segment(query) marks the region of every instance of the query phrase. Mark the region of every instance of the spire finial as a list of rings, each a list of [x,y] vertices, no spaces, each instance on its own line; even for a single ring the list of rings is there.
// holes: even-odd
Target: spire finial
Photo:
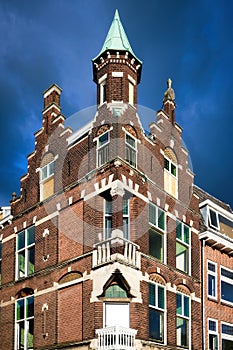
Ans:
[[[169,78],[167,82],[167,85],[168,87],[164,94],[164,98],[163,102],[168,101],[166,100],[174,101],[175,99],[175,93],[172,87],[171,88],[172,84],[172,80]]]

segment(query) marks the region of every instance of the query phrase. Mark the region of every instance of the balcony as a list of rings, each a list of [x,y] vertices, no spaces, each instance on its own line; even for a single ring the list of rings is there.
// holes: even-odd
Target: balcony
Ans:
[[[112,326],[101,329],[97,329],[96,332],[98,336],[98,344],[97,349],[100,350],[135,350],[135,338],[137,331],[137,330],[132,329],[115,325],[117,326]]]
[[[93,252],[93,260],[92,264],[93,268],[106,263],[117,261],[127,264],[140,269],[140,264],[141,262],[140,257],[139,246],[136,244],[124,238],[122,231],[118,230],[114,230],[112,233],[112,237],[108,239],[98,243],[94,245],[95,250]]]

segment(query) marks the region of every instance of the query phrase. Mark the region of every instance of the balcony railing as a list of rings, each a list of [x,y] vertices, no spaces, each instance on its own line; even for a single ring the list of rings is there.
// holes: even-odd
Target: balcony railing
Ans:
[[[135,350],[135,338],[137,331],[137,330],[132,329],[116,325],[116,326],[107,327],[102,329],[97,329],[96,332],[98,336],[98,345],[97,349],[100,350]]]
[[[93,267],[106,263],[116,261],[121,261],[128,264],[132,265],[140,269],[140,254],[138,245],[124,238],[121,230],[116,230],[112,232],[112,237],[96,244],[94,247],[96,248],[93,252]]]

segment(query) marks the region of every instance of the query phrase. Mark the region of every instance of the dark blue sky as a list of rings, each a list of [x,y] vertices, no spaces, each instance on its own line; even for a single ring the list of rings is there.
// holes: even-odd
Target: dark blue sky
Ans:
[[[41,128],[43,101],[42,94],[52,83],[56,83],[63,89],[61,101],[63,115],[69,116],[96,103],[96,88],[92,80],[92,68],[91,59],[95,57],[101,49],[114,15],[115,9],[118,8],[122,22],[134,52],[143,62],[142,79],[139,87],[138,104],[157,111],[161,107],[167,79],[171,76],[176,94],[177,111],[176,109],[177,122],[184,128],[183,136],[192,161],[196,184],[233,207],[233,187],[232,183],[233,163],[232,158],[233,108],[233,26],[232,21],[233,1],[221,0],[165,0],[148,0],[144,1],[132,0],[51,0],[45,1],[27,0],[0,0],[0,135],[1,157],[0,205],[8,205],[13,191],[19,193],[20,183],[19,178],[27,172],[27,161],[26,156],[34,150],[34,132]],[[144,128],[148,130],[148,124],[153,121],[150,112],[142,121]],[[85,120],[80,120],[81,127]]]

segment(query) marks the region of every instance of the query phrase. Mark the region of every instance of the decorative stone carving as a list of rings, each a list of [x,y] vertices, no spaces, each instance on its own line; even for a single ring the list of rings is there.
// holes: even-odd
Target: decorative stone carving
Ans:
[[[110,193],[112,197],[116,195],[118,195],[122,197],[124,196],[125,192],[123,186],[123,184],[118,180],[113,183],[111,188]]]

